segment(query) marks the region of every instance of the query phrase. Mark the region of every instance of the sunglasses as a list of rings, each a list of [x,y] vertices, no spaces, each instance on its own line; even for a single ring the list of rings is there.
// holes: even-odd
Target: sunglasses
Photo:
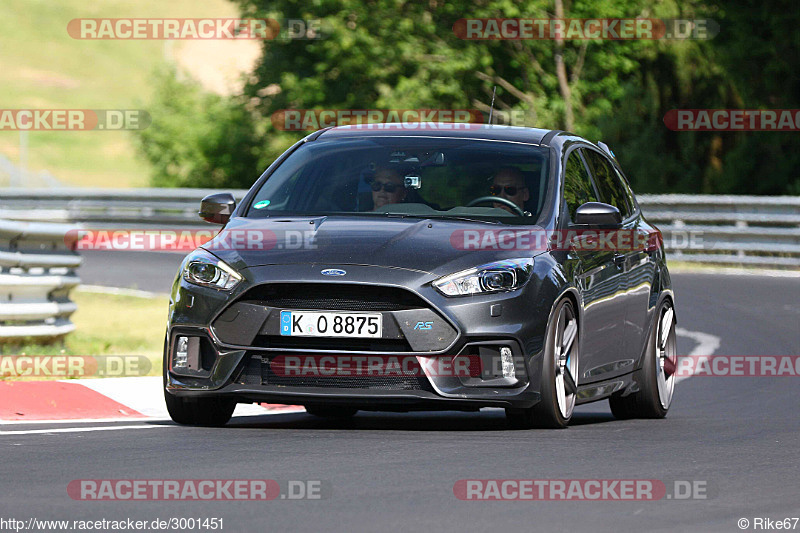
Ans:
[[[514,196],[523,189],[526,187],[507,186],[491,185],[489,191],[492,196],[497,196],[504,192],[509,196]]]
[[[400,185],[394,183],[388,182],[383,182],[375,181],[370,184],[372,191],[377,192],[382,189],[389,193],[394,193],[398,188],[399,190]]]

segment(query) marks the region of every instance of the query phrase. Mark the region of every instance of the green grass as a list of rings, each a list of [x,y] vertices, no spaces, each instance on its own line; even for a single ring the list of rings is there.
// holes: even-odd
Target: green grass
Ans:
[[[71,298],[78,306],[78,310],[72,315],[72,320],[76,327],[75,331],[66,336],[63,344],[43,345],[30,344],[18,347],[5,347],[4,352],[9,355],[70,355],[99,356],[114,355],[143,356],[149,358],[151,365],[149,375],[161,375],[163,342],[166,329],[168,308],[168,299],[166,295],[148,298],[102,294],[79,291],[73,291]],[[44,379],[38,376],[31,379]]]
[[[2,90],[0,109],[32,108],[145,109],[152,93],[150,82],[153,72],[165,64],[164,41],[75,40],[66,33],[67,22],[75,18],[179,17],[236,16],[236,7],[226,0],[207,0],[199,4],[193,0],[104,0],[100,2],[88,2],[84,0],[4,0],[0,5],[0,84]],[[101,187],[124,187],[147,186],[152,167],[136,151],[133,134],[125,131],[51,132],[34,132],[28,134],[28,168],[32,171],[47,170],[66,185]],[[17,164],[19,156],[19,133],[15,131],[0,131],[0,152]]]

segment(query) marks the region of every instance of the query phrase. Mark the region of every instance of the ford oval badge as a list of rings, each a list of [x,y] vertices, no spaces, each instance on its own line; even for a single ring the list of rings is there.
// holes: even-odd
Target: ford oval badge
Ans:
[[[327,276],[342,276],[346,275],[346,271],[345,270],[337,269],[325,269],[321,271],[321,274]]]

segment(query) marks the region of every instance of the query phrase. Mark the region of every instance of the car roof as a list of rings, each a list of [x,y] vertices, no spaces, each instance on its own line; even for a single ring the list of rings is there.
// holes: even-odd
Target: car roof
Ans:
[[[326,140],[343,137],[372,137],[405,136],[461,138],[518,142],[539,145],[545,136],[553,130],[512,126],[463,123],[380,123],[373,124],[338,126],[321,130],[309,136],[309,140],[321,138]]]

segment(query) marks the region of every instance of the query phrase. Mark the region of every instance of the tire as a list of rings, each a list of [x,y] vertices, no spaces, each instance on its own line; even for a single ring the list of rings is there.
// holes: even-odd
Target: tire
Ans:
[[[314,416],[324,418],[352,418],[358,411],[357,409],[349,407],[319,406],[305,406],[306,412]]]
[[[182,398],[174,396],[165,390],[165,399],[168,411],[172,420],[179,424],[213,427],[222,427],[230,420],[236,405],[234,401],[215,398]]]
[[[215,427],[223,426],[230,420],[236,405],[235,401],[217,398],[182,398],[173,395],[166,390],[166,385],[168,369],[168,340],[165,336],[164,354],[162,362],[162,380],[165,401],[169,415],[174,422],[183,425],[191,425]]]
[[[558,429],[567,427],[571,419],[577,396],[577,381],[580,343],[579,334],[580,330],[576,311],[570,299],[563,299],[557,304],[548,327],[545,348],[543,355],[541,378],[541,401],[532,407],[526,409],[512,408],[506,409],[506,415],[510,426],[515,429],[542,428]]]
[[[616,395],[608,398],[612,413],[617,419],[660,419],[666,416],[672,401],[674,389],[674,371],[677,361],[674,310],[670,301],[666,300],[659,306],[644,354],[641,368],[634,373],[633,379],[639,386],[639,390],[626,396]]]

